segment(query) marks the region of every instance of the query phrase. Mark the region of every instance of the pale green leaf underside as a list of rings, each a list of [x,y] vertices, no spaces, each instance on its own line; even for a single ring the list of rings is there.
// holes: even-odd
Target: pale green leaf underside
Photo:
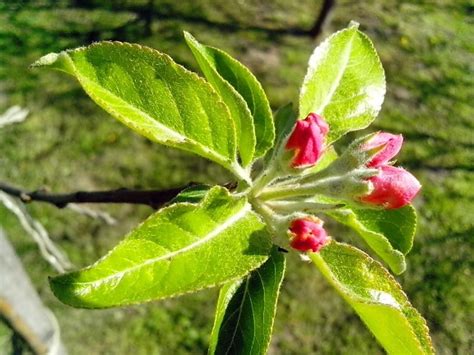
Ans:
[[[397,274],[403,273],[406,268],[405,256],[410,250],[412,246],[416,227],[416,214],[412,206],[408,206],[394,210],[383,210],[347,208],[327,212],[327,214],[336,220],[354,229],[365,241],[369,246],[383,261],[387,263],[392,271]]]
[[[230,104],[231,100],[238,104],[239,111],[242,108],[239,100],[235,94],[230,91],[228,85],[222,85],[221,79],[231,86],[240,98],[244,100],[253,120],[253,126],[247,124],[247,117],[241,115],[242,120],[240,130],[241,134],[248,135],[250,131],[254,130],[256,141],[254,159],[262,156],[274,145],[275,131],[271,109],[265,93],[260,83],[248,68],[225,52],[219,49],[213,47],[200,45],[191,35],[185,34],[186,39],[207,79],[216,87],[223,87],[217,91],[225,95],[224,101],[231,106],[235,106],[234,103]],[[244,110],[239,113],[247,114]]]
[[[312,260],[332,285],[353,308],[388,353],[400,355],[429,354],[434,353],[425,320],[421,316],[413,307],[397,282],[380,264],[361,251],[349,245],[332,241],[318,253],[309,254]]]
[[[212,286],[242,277],[263,263],[269,256],[271,249],[271,238],[264,225],[252,211],[246,199],[234,197],[221,187],[215,187],[209,191],[205,198],[198,204],[179,203],[158,211],[135,229],[128,236],[103,258],[93,265],[85,269],[56,277],[51,280],[51,286],[54,293],[62,302],[77,307],[100,308],[139,303],[174,296]]]
[[[233,59],[225,53],[216,49],[202,45],[190,34],[185,31],[184,35],[187,43],[206,78],[216,91],[221,95],[222,99],[228,107],[235,124],[237,137],[238,149],[243,166],[247,166],[253,161],[254,157],[256,143],[255,130],[252,115],[245,101],[233,86],[227,81],[223,77],[220,73],[224,70],[229,70],[229,63],[233,63]]]
[[[279,293],[285,270],[285,256],[274,247],[270,258],[261,266],[243,279],[226,284],[221,290],[217,305],[214,325],[211,337],[209,354],[266,354],[270,341]]]
[[[328,142],[333,142],[346,133],[367,127],[378,115],[385,95],[385,80],[384,71],[373,45],[366,35],[359,31],[355,25],[332,35],[316,48],[309,61],[309,66],[300,93],[300,117],[304,117],[311,112],[322,115],[330,125]]]
[[[76,77],[88,95],[100,106],[121,122],[152,141],[193,152],[217,162],[231,170],[236,161],[235,128],[228,109],[219,96],[208,83],[195,74],[178,65],[168,56],[153,49],[133,44],[114,42],[101,42],[89,46],[42,57],[32,66],[47,66],[64,71]]]

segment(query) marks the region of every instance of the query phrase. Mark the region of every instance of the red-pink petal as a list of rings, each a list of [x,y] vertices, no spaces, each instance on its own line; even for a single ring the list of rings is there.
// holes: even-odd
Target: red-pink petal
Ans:
[[[307,217],[308,218],[301,218],[293,220],[290,227],[290,231],[293,237],[290,242],[291,247],[297,250],[304,252],[310,251],[317,252],[328,242],[328,237],[326,232],[323,227],[323,222],[319,219]]]
[[[379,174],[370,178],[369,181],[373,183],[374,190],[369,194],[360,198],[362,202],[375,205],[381,206],[387,209],[393,209],[400,208],[410,203],[421,189],[421,185],[417,179],[409,172],[401,168],[400,168],[387,165],[379,167]]]
[[[362,150],[369,150],[385,145],[385,146],[381,151],[377,153],[367,165],[369,167],[379,167],[386,164],[394,157],[398,154],[402,146],[403,142],[403,135],[396,135],[384,132],[380,132],[374,136],[362,146]]]
[[[324,152],[325,144],[325,138],[329,130],[329,127],[322,117],[311,112],[304,120],[298,120],[289,138],[285,147],[290,150],[295,150],[295,155],[291,164],[294,167],[300,167],[314,165]]]
[[[307,117],[306,119],[310,121],[310,122],[318,127],[323,135],[327,135],[327,134],[329,131],[329,126],[327,123],[321,116],[314,113],[310,113]]]

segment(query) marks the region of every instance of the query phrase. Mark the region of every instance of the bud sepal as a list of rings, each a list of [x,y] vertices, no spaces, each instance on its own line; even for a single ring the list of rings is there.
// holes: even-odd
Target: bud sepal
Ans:
[[[368,167],[374,167],[376,166],[369,164],[375,159],[383,153],[386,149],[386,143],[377,138],[381,134],[385,133],[377,132],[359,138],[352,142],[344,152],[325,169],[317,173],[309,175],[305,178],[305,181],[322,178],[330,176],[338,176],[343,175],[357,169]]]

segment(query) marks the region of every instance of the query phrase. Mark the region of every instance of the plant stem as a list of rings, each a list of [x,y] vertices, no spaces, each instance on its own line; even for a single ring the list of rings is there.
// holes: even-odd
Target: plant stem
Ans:
[[[266,224],[273,234],[276,235],[278,234],[278,230],[275,228],[274,217],[274,212],[267,206],[256,199],[251,199],[250,201],[255,211],[263,218],[266,223]]]
[[[330,204],[320,203],[309,201],[270,201],[266,203],[269,207],[277,212],[286,213],[290,213],[295,211],[299,211],[309,213],[319,212],[322,211],[336,209],[345,205],[341,204]]]
[[[254,183],[253,190],[255,194],[257,194],[277,177],[278,175],[279,170],[276,164],[271,164],[269,168],[263,171],[256,179]]]
[[[243,168],[243,167],[236,163],[235,163],[230,166],[230,170],[240,181],[244,181],[248,186],[252,186],[252,182],[249,171]]]
[[[284,199],[289,197],[308,196],[312,196],[319,193],[327,191],[326,190],[329,185],[339,178],[331,178],[320,180],[310,184],[300,185],[299,184],[270,187],[262,191],[258,196],[261,200]]]

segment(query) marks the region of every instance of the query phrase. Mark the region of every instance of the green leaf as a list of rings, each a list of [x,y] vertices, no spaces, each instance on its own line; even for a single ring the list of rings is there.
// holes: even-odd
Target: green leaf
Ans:
[[[401,208],[393,210],[359,209],[353,209],[360,223],[361,223],[368,229],[386,236],[394,248],[401,251],[405,255],[409,253],[413,245],[414,237],[416,231],[417,217],[415,209],[410,205]]]
[[[199,184],[197,185],[191,186],[184,189],[177,195],[175,197],[170,203],[180,203],[182,202],[197,203],[201,202],[208,192],[212,186],[203,184]]]
[[[271,249],[271,238],[264,225],[250,207],[245,198],[232,196],[222,187],[214,187],[199,204],[183,203],[172,205],[155,213],[129,234],[126,238],[104,257],[88,268],[56,277],[51,280],[51,287],[54,293],[62,302],[76,307],[101,308],[139,303],[178,295],[217,285],[242,277],[263,263],[269,256]]]
[[[237,102],[237,97],[235,91],[245,102],[253,117],[255,131],[256,143],[254,158],[262,157],[269,149],[273,147],[275,132],[270,106],[265,93],[261,85],[248,68],[225,52],[219,49],[199,44],[190,34],[185,33],[186,40],[198,62],[206,77],[217,90],[225,97],[224,100],[228,105],[231,100]],[[247,123],[247,118],[243,117],[241,124],[241,134],[245,130],[252,130],[253,126],[248,127],[242,126]],[[233,94],[229,88],[229,84],[234,89]],[[225,81],[228,85],[223,85]],[[238,104],[240,110],[240,101]],[[236,106],[232,104],[229,106]]]
[[[382,265],[361,251],[349,245],[332,241],[318,253],[309,254],[312,260],[331,284],[353,308],[388,353],[397,355],[434,354],[433,348],[426,323],[422,317],[410,303],[400,286]]]
[[[386,262],[394,273],[401,274],[406,270],[405,255],[409,252],[412,246],[416,227],[416,212],[412,206],[406,206],[402,208],[394,210],[381,210],[369,209],[347,208],[326,212],[329,216],[355,230],[377,254],[381,258]]]
[[[276,111],[275,116],[275,133],[276,131],[275,147],[279,146],[284,139],[290,134],[297,120],[297,115],[293,108],[293,103],[289,103],[281,107]]]
[[[259,268],[250,273],[246,278],[226,284],[221,290],[217,305],[215,320],[212,332],[209,350],[209,354],[266,354],[270,341],[279,293],[285,270],[285,256],[274,247],[270,258]]]
[[[275,155],[281,144],[283,144],[284,139],[290,134],[295,123],[297,119],[297,115],[293,108],[293,104],[289,103],[281,107],[276,111],[274,115],[275,131],[275,143],[271,150],[268,151],[265,156],[265,165],[268,165],[270,163],[271,159],[275,158]]]
[[[355,24],[348,28],[334,34],[317,47],[310,59],[308,71],[305,77],[300,94],[300,117],[304,117],[311,112],[322,115],[330,126],[328,142],[333,142],[346,133],[367,127],[378,115],[385,95],[385,80],[384,71],[378,56],[369,38],[358,30]]]
[[[229,64],[236,60],[220,50],[205,46],[201,44],[190,34],[186,32],[184,34],[186,41],[204,74],[209,82],[220,95],[230,111],[231,116],[234,120],[236,128],[238,148],[243,166],[247,166],[253,161],[256,143],[255,130],[252,115],[245,101],[237,91],[220,73],[224,70],[228,70]]]
[[[45,66],[64,71],[76,77],[88,95],[101,107],[127,126],[153,141],[199,154],[220,164],[239,175],[240,168],[236,162],[235,129],[227,107],[211,86],[197,75],[177,64],[168,56],[153,49],[133,44],[114,42],[101,42],[92,45],[58,53],[51,53],[39,59],[33,66]]]

